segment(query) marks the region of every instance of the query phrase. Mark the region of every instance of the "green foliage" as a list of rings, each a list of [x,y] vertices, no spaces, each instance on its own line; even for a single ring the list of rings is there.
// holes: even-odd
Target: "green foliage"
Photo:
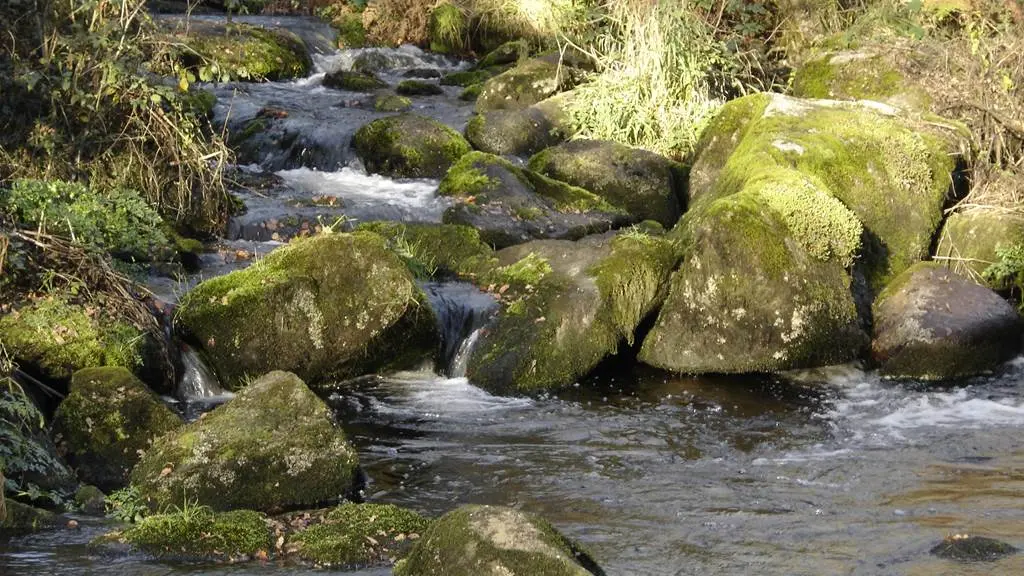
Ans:
[[[1007,247],[1000,247],[996,249],[998,261],[990,265],[982,272],[982,276],[985,280],[994,285],[1010,286],[1011,290],[1019,296],[1024,293],[1024,245],[1018,244]],[[1020,310],[1024,313],[1024,300],[1021,301]]]
[[[404,234],[388,239],[388,245],[403,261],[412,273],[414,277],[421,279],[431,278],[437,274],[438,267],[433,256],[421,249],[420,243],[415,241],[409,241]]]
[[[465,15],[457,6],[446,2],[437,6],[431,11],[428,27],[428,35],[430,42],[430,51],[445,54],[456,54],[464,51],[468,38],[468,28]]]
[[[189,558],[238,558],[252,555],[270,547],[270,533],[262,514],[247,510],[239,510],[217,514],[207,507],[186,502],[182,507],[173,507],[171,511],[146,517],[120,535],[125,541],[148,553],[158,556],[179,556]]]
[[[50,233],[69,237],[82,244],[118,255],[141,259],[151,259],[169,250],[169,241],[162,231],[162,219],[148,202],[135,191],[116,188],[102,191],[82,184],[58,181],[16,180],[6,195],[0,193],[0,200],[5,200],[6,210],[10,210],[21,224]]]
[[[531,286],[535,287],[547,276],[552,273],[552,268],[547,259],[534,253],[530,253],[529,255],[512,264],[495,269],[490,279],[493,283],[506,283],[522,287]]]
[[[151,513],[141,493],[134,485],[115,491],[105,497],[106,516],[128,523],[138,523]]]

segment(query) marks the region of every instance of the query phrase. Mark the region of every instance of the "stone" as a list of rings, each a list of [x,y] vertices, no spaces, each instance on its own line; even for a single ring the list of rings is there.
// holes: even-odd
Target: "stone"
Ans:
[[[326,74],[323,79],[323,86],[334,89],[355,92],[371,92],[388,86],[386,82],[376,77],[373,73],[350,70],[337,70]]]
[[[483,112],[493,110],[517,110],[527,108],[558,93],[568,90],[583,81],[584,73],[578,69],[541,59],[533,59],[522,62],[513,68],[486,81],[476,104],[476,112]]]
[[[480,113],[471,118],[465,130],[465,137],[475,149],[492,154],[501,155],[531,155],[551,146],[558,145],[571,137],[574,130],[565,109],[566,104],[573,92],[567,92],[548,99],[522,110],[497,110]]]
[[[981,536],[972,536],[964,534],[958,534],[946,538],[930,550],[931,554],[944,559],[965,562],[992,562],[1015,554],[1020,551],[1013,546],[995,539]]]
[[[353,137],[353,147],[369,172],[402,178],[440,178],[460,158],[470,150],[470,144],[457,132],[435,120],[414,114],[405,113],[400,115],[377,119],[359,129]]]

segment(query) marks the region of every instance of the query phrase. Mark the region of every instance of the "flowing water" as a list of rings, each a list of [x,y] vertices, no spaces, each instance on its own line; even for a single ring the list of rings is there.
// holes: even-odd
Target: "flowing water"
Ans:
[[[437,369],[361,379],[348,394],[329,398],[357,447],[369,480],[366,499],[403,505],[437,516],[463,503],[505,504],[542,514],[568,535],[585,543],[610,576],[660,576],[700,574],[817,575],[1024,574],[1024,554],[979,566],[959,564],[930,557],[928,549],[948,534],[965,533],[991,536],[1024,548],[1024,359],[1009,364],[1000,373],[951,385],[886,382],[854,365],[769,377],[679,377],[641,368],[601,376],[557,395],[532,399],[495,397],[465,379],[465,358],[494,302],[465,283],[432,283],[423,286],[439,318]],[[317,76],[330,65],[349,66],[357,53],[318,54],[318,73],[298,82],[218,86],[222,122],[230,109],[237,119],[270,105],[287,109],[297,131],[328,152],[268,154],[249,170],[274,170],[269,192],[247,196],[250,211],[265,211],[234,228],[242,231],[205,259],[201,274],[162,286],[169,300],[199,280],[241,266],[279,244],[266,238],[269,221],[315,217],[307,203],[297,212],[295,198],[337,197],[334,215],[351,211],[360,217],[437,222],[443,205],[432,181],[396,181],[369,175],[348,157],[347,138],[362,123],[378,115],[355,106],[331,106],[352,96],[323,89]],[[223,567],[173,565],[135,557],[113,559],[92,554],[84,544],[110,527],[99,520],[82,518],[80,528],[0,541],[0,575],[312,575],[324,572],[273,563]],[[215,395],[215,380],[193,352],[185,351],[184,399]],[[416,99],[417,110],[460,128],[470,109],[449,95]],[[401,66],[384,76],[394,82],[402,68],[460,66],[406,47],[385,53]],[[384,569],[349,573],[382,576],[391,572]]]

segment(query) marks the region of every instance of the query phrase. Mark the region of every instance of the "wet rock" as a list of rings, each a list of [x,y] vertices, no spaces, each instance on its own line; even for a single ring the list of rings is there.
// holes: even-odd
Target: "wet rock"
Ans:
[[[468,102],[474,101],[478,98],[483,86],[484,85],[481,83],[471,85],[461,92],[458,99]]]
[[[935,263],[921,263],[907,270],[887,287],[875,303],[873,311],[875,323],[872,355],[883,375],[891,377],[936,380],[964,377],[992,370],[1021,351],[1022,323],[1012,306],[992,291],[958,275]]]
[[[588,190],[630,213],[637,221],[654,220],[666,228],[673,227],[681,215],[681,205],[685,205],[685,173],[683,167],[657,154],[608,141],[575,140],[542,151],[530,159],[528,168],[550,177]]]
[[[99,488],[89,485],[83,485],[75,494],[74,501],[77,509],[86,514],[97,516],[101,516],[105,513],[106,505],[106,496]]]
[[[403,73],[403,77],[410,78],[436,79],[443,77],[439,70],[432,68],[413,68]]]
[[[403,556],[429,526],[429,521],[413,511],[400,508],[394,505],[346,503],[332,510],[308,514],[318,522],[301,529],[288,537],[286,546],[289,556],[319,566],[340,569],[352,569],[391,565],[395,558]]]
[[[469,225],[479,230],[482,239],[496,248],[506,247],[533,239],[548,238],[577,239],[589,234],[603,232],[626,223],[628,218],[624,211],[612,206],[592,193],[520,168],[501,158],[480,152],[473,152],[466,155],[448,171],[439,188],[439,194],[453,198],[457,203],[445,212],[444,223]]]
[[[161,402],[158,397],[130,372],[122,367],[103,367],[78,370],[72,377],[69,393],[57,410],[54,425],[68,459],[83,480],[107,491],[123,487],[127,482],[131,469],[156,438],[182,425],[181,419]]]
[[[522,110],[494,110],[475,115],[467,125],[465,132],[467,139],[475,149],[492,154],[501,155],[529,155],[566,141],[574,131],[567,115],[564,111],[565,103],[571,92],[555,96]]]
[[[959,131],[940,122],[921,123],[881,104],[806,100],[763,94],[734,100],[725,106],[705,132],[689,182],[690,208],[671,234],[682,243],[686,262],[674,276],[671,292],[639,356],[644,363],[683,373],[724,373],[767,372],[840,363],[857,357],[868,342],[862,326],[868,324],[865,302],[901,271],[928,256],[931,239],[939,223],[955,161]]]
[[[930,550],[930,553],[940,558],[965,562],[992,562],[1017,553],[1018,549],[1013,546],[995,539],[980,536],[954,535],[945,539]]]
[[[499,292],[503,304],[499,314],[485,328],[469,359],[467,374],[472,382],[495,393],[535,393],[570,386],[591,372],[601,361],[634,344],[641,322],[659,307],[667,294],[669,278],[678,261],[678,253],[672,242],[666,238],[629,230],[616,235],[590,236],[577,242],[549,240],[534,241],[497,252],[498,266],[480,280]]]
[[[412,101],[406,97],[393,94],[383,94],[375,97],[374,102],[374,110],[381,112],[404,112],[412,109]]]
[[[208,413],[202,418],[160,438],[142,458],[131,474],[131,481],[154,509],[165,509],[169,506],[207,506],[214,510],[246,509],[270,512],[313,507],[337,500],[351,493],[356,479],[358,460],[356,453],[343,432],[334,422],[331,410],[295,375],[287,372],[272,372],[250,384],[227,403]]]
[[[515,67],[486,81],[476,104],[476,112],[483,112],[493,110],[520,110],[531,106],[556,94],[570,89],[582,81],[585,74],[578,69],[541,59],[532,59],[519,64]]]
[[[414,80],[404,80],[397,85],[396,92],[401,95],[410,96],[420,96],[439,95],[444,94],[443,89],[436,84]]]
[[[60,517],[48,511],[30,506],[7,498],[0,510],[0,534],[8,535],[13,534],[24,534],[57,527],[60,523]]]
[[[364,50],[353,60],[352,67],[353,71],[366,74],[374,74],[395,68],[395,64],[385,51],[373,50]]]
[[[118,551],[124,547],[159,558],[196,562],[235,562],[265,555],[272,549],[271,534],[264,514],[248,510],[214,513],[210,508],[192,505],[185,510],[148,516],[123,531],[109,533],[91,542],[89,547],[105,551]]]
[[[369,172],[394,177],[423,178],[440,178],[461,157],[470,150],[469,144],[459,133],[432,119],[412,114],[401,115],[378,119],[360,128],[353,138],[353,147]]]
[[[440,83],[442,85],[467,87],[476,84],[484,82],[493,76],[491,73],[485,70],[468,70],[449,73],[441,78]]]
[[[423,296],[400,258],[387,248],[382,238],[366,231],[352,234],[325,234],[293,241],[248,268],[201,283],[184,297],[178,312],[178,324],[200,345],[223,385],[231,389],[241,388],[250,376],[276,369],[292,370],[316,386],[334,377],[348,377],[368,373],[388,366],[401,367],[425,358],[433,348],[434,318],[423,305]]]
[[[323,79],[323,85],[328,88],[356,92],[371,92],[388,86],[387,83],[381,80],[371,73],[348,70],[338,70],[326,74]]]
[[[493,506],[463,506],[439,519],[428,529],[407,558],[398,563],[394,572],[396,576],[496,576],[514,574],[525,574],[551,576],[592,576],[605,574],[579,545],[562,535],[548,523],[539,517],[509,508]]]

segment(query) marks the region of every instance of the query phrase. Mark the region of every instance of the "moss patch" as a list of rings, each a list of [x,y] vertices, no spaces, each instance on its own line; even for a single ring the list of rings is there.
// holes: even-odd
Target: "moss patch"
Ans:
[[[404,80],[397,85],[396,90],[398,94],[409,96],[424,96],[445,94],[443,90],[438,84],[416,80]]]
[[[533,59],[523,63],[486,81],[476,104],[476,112],[482,112],[492,110],[514,110],[527,108],[560,92],[570,89],[583,80],[583,74],[575,69],[542,59]]]
[[[466,277],[474,277],[486,270],[491,264],[493,253],[492,249],[481,241],[479,233],[474,229],[467,226],[440,224],[406,224],[395,222],[373,222],[361,225],[358,229],[371,231],[384,237],[391,246],[402,245],[410,247],[414,257],[422,261],[413,266],[418,270],[433,268],[438,275],[450,274]]]
[[[355,92],[369,92],[388,87],[387,83],[368,72],[361,72],[345,70],[339,70],[326,74],[323,80],[323,86],[330,88]]]
[[[150,516],[120,534],[112,534],[106,538],[119,540],[153,556],[212,561],[225,561],[246,559],[271,549],[270,532],[264,515],[250,510],[239,510],[217,514],[205,507],[188,507],[175,512]]]
[[[392,94],[378,95],[374,100],[374,109],[379,112],[405,112],[412,108],[412,101],[407,97]]]
[[[482,83],[489,79],[492,75],[488,72],[484,70],[467,70],[450,73],[441,78],[440,83],[443,85],[467,87],[476,84]]]
[[[910,81],[887,56],[866,51],[831,53],[810,61],[798,68],[793,74],[792,93],[797,97],[854,100],[874,100],[909,106],[920,111],[926,111],[932,100],[927,92]]]
[[[353,138],[353,146],[369,171],[395,177],[428,178],[439,178],[460,158],[471,150],[468,142],[454,130],[432,119],[412,114],[402,114],[397,116],[378,119],[360,128]]]
[[[346,503],[327,513],[321,523],[309,527],[291,537],[288,542],[289,548],[297,548],[295,554],[301,559],[319,566],[344,567],[349,569],[390,563],[391,559],[401,555],[429,526],[429,521],[416,513],[393,505]]]

